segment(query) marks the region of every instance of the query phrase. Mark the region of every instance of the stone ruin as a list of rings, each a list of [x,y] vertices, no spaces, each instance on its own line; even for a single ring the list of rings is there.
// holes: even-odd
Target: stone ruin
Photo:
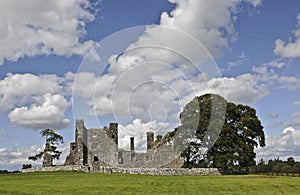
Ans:
[[[130,145],[130,150],[128,151],[118,148],[118,123],[110,123],[109,127],[105,127],[101,129],[92,128],[88,129],[85,126],[83,120],[76,120],[75,142],[70,143],[70,152],[65,161],[65,166],[69,165],[88,166],[91,171],[96,171],[102,167],[131,168],[160,168],[164,167],[173,168],[178,168],[182,167],[184,160],[178,153],[174,153],[174,148],[172,144],[167,144],[161,135],[156,136],[158,137],[154,141],[154,132],[147,132],[147,151],[142,153],[135,152],[134,137],[130,137],[129,143]]]
[[[97,129],[93,128],[87,129],[84,124],[84,120],[76,120],[75,142],[70,143],[70,152],[65,161],[64,166],[51,166],[53,162],[49,159],[43,162],[43,167],[30,168],[26,169],[22,169],[22,173],[46,171],[75,171],[90,172],[113,173],[141,174],[152,175],[220,175],[218,168],[194,168],[190,169],[184,168],[180,168],[184,163],[184,159],[180,156],[182,150],[186,144],[182,138],[185,137],[182,132],[180,139],[175,139],[170,131],[164,136],[158,135],[154,141],[154,133],[150,131],[146,133],[147,139],[147,151],[142,153],[135,152],[134,137],[130,137],[129,143],[130,145],[130,150],[128,151],[118,148],[118,123],[110,123],[109,127],[105,127],[101,129]]]

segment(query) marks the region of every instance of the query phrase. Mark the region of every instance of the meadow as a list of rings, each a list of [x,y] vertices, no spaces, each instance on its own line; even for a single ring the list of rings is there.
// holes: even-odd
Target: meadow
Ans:
[[[40,173],[6,174],[0,175],[0,194],[88,194],[300,194],[300,177],[270,176],[259,175],[219,176],[156,176],[140,175],[118,174],[84,173],[76,172],[44,172]]]

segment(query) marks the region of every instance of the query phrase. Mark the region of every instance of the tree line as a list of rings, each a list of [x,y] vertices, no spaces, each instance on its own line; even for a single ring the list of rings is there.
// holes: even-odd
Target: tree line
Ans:
[[[277,158],[266,161],[262,159],[260,159],[260,160],[256,166],[252,167],[251,173],[263,174],[280,175],[296,175],[300,176],[300,162],[296,161],[293,157],[286,158],[288,159],[284,161],[279,159],[279,157]]]

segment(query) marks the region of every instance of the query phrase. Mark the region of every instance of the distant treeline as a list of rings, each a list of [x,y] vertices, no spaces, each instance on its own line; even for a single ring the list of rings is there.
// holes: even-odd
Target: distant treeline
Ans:
[[[0,170],[0,174],[4,174],[15,173],[20,173],[20,171],[12,171],[4,170]]]
[[[252,173],[263,174],[282,175],[296,175],[300,176],[300,162],[294,161],[296,160],[292,157],[287,158],[287,160],[285,161],[279,159],[279,156],[278,158],[273,160],[269,160],[268,162],[261,159],[256,166],[252,167],[251,171]]]

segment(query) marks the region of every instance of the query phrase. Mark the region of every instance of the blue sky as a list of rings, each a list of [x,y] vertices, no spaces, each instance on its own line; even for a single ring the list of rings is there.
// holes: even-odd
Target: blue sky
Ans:
[[[95,1],[77,0],[45,2],[41,1],[30,1],[23,3],[16,0],[1,3],[0,15],[0,169],[19,169],[23,163],[33,163],[26,160],[28,156],[42,149],[43,143],[38,130],[49,127],[55,129],[64,136],[65,143],[61,148],[64,152],[62,160],[68,153],[68,143],[74,140],[74,106],[71,101],[78,98],[86,110],[83,115],[88,127],[97,127],[99,123],[95,123],[89,117],[99,119],[101,125],[107,125],[111,121],[117,120],[120,124],[121,147],[128,147],[129,134],[140,136],[137,140],[137,148],[145,149],[143,134],[148,130],[162,133],[175,127],[181,106],[191,100],[193,94],[201,95],[206,92],[223,93],[223,89],[218,83],[224,84],[226,97],[229,101],[250,105],[256,109],[267,136],[266,147],[257,150],[257,157],[267,159],[279,156],[283,158],[293,156],[300,161],[300,92],[300,2],[295,0],[288,1],[278,0],[228,0],[224,1],[180,0],[111,0]],[[219,68],[221,74],[217,78],[207,77],[203,74],[188,78],[189,83],[185,83],[178,74],[187,73],[186,61],[173,54],[159,50],[155,51],[150,49],[129,50],[123,55],[116,57],[121,53],[112,53],[110,61],[110,67],[100,76],[86,71],[85,62],[104,45],[107,50],[116,51],[123,47],[128,49],[128,45],[116,41],[116,32],[131,28],[118,34],[126,41],[136,46],[153,43],[160,44],[169,44],[171,48],[182,48],[185,54],[194,57],[193,44],[185,33],[197,39],[210,54],[204,52],[203,59],[215,60],[216,64],[208,64]],[[190,84],[196,89],[192,92],[184,89]],[[145,30],[143,25],[158,25],[154,28]],[[173,95],[183,91],[185,93],[172,99]],[[166,30],[160,35],[163,26],[174,30]],[[72,85],[80,83],[72,93]],[[147,83],[150,77],[156,84]],[[167,76],[175,79],[173,81],[165,80]],[[180,35],[184,43],[175,38]],[[177,99],[181,99],[183,104],[178,105]],[[94,110],[97,112],[97,117],[90,112]],[[144,83],[138,88],[135,83]],[[100,64],[95,56],[95,64]],[[200,78],[206,78],[205,83]],[[157,91],[162,96],[156,96]],[[111,97],[112,103],[106,97]],[[111,89],[115,92],[113,97]]]

